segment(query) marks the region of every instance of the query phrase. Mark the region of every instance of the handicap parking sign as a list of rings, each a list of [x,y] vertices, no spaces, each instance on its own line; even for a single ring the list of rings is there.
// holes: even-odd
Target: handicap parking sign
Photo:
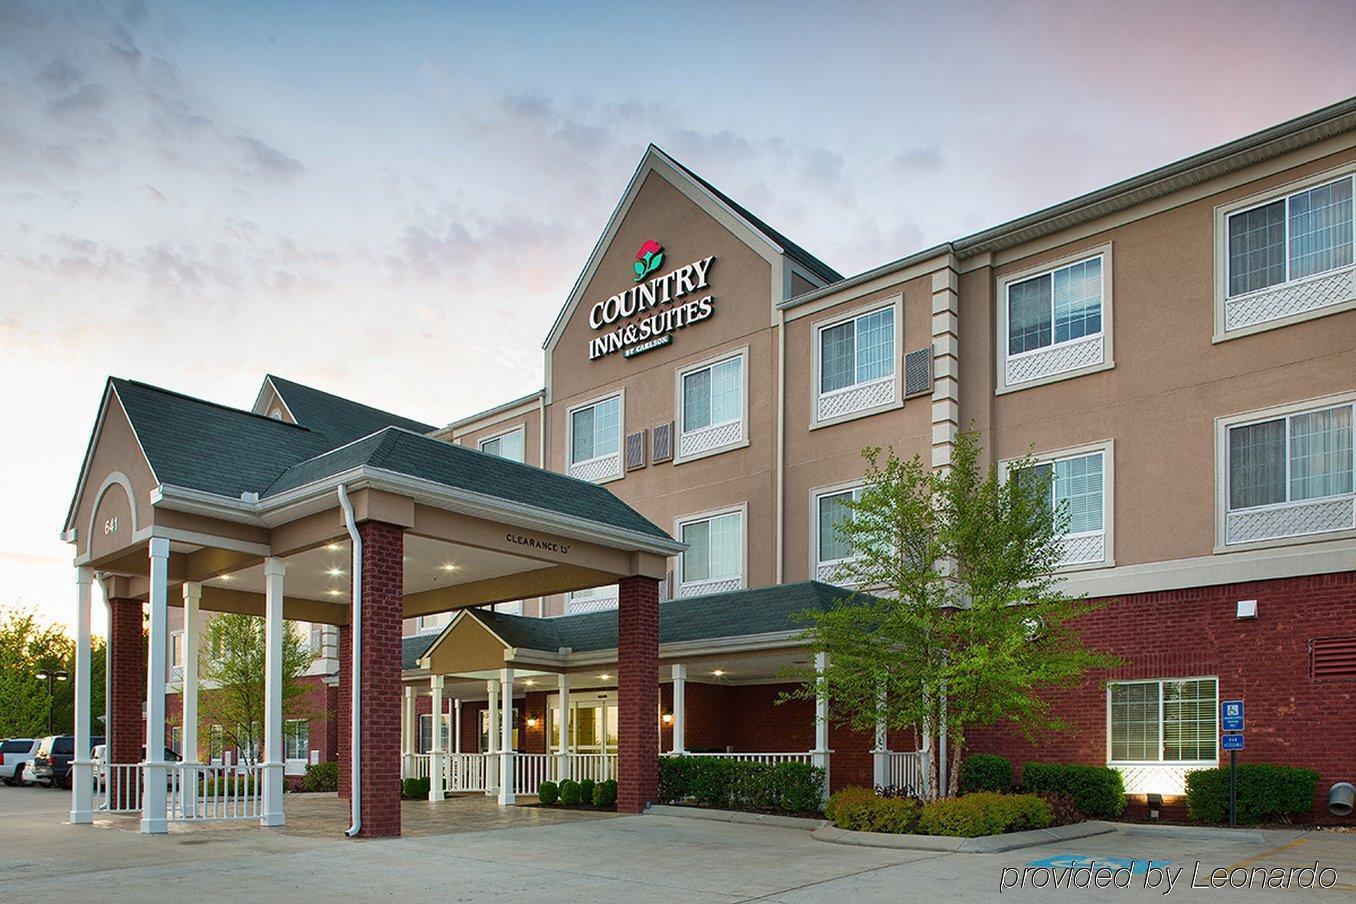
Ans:
[[[1221,727],[1223,731],[1244,731],[1244,704],[1242,700],[1230,700],[1221,702]]]
[[[1221,737],[1221,749],[1227,751],[1238,751],[1244,749],[1244,734],[1226,734]]]

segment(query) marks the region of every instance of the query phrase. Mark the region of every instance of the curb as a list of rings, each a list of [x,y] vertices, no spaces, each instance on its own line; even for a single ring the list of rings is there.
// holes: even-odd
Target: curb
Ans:
[[[975,838],[961,838],[938,836],[860,832],[840,829],[826,824],[812,831],[812,837],[823,842],[869,847],[934,851],[938,852],[990,854],[1115,832],[1118,828],[1109,822],[1089,821],[1072,825]]]
[[[644,815],[664,816],[798,829],[810,831],[826,825],[825,821],[819,819],[755,813],[666,805],[652,805],[644,811]]]

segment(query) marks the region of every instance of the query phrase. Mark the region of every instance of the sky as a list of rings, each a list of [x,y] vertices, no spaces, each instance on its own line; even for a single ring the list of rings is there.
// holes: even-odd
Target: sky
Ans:
[[[74,619],[71,549],[58,539],[107,375],[125,376],[247,409],[269,372],[439,425],[542,386],[542,340],[649,142],[655,143],[843,273],[851,274],[1069,198],[1342,99],[1356,89],[1356,4],[1337,2],[678,3],[186,2],[65,3],[0,0],[0,402],[8,435],[0,445],[0,464],[10,483],[0,524],[0,604],[19,604],[56,623]]]

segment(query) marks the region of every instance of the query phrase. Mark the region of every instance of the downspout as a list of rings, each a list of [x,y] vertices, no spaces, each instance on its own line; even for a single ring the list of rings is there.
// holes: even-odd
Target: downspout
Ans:
[[[343,512],[346,527],[352,544],[353,560],[352,572],[351,645],[351,725],[350,729],[351,783],[351,826],[345,833],[347,837],[355,837],[361,829],[361,727],[360,716],[361,692],[362,562],[362,541],[356,526],[354,515],[345,484],[340,484],[337,489],[339,503]]]
[[[785,384],[786,328],[785,313],[777,309],[778,345],[777,416],[776,486],[775,571],[775,582],[780,585],[784,579],[785,482]]]

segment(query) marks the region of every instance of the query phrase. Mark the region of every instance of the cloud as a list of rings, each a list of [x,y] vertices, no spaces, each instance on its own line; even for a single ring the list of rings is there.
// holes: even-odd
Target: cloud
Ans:
[[[53,58],[35,77],[36,81],[49,86],[61,92],[68,91],[82,80],[84,74],[82,70],[74,66],[60,56]]]
[[[285,154],[260,140],[246,134],[236,134],[233,139],[239,152],[239,157],[242,170],[245,174],[267,181],[280,182],[289,182],[298,178],[306,171],[306,167],[298,160]]]
[[[942,168],[946,162],[944,157],[935,145],[920,146],[904,148],[890,161],[891,168],[900,173],[913,173],[921,171],[930,171]]]
[[[47,109],[54,116],[60,118],[73,118],[86,117],[103,110],[108,104],[111,94],[107,88],[101,85],[87,82],[69,94],[48,102]]]

